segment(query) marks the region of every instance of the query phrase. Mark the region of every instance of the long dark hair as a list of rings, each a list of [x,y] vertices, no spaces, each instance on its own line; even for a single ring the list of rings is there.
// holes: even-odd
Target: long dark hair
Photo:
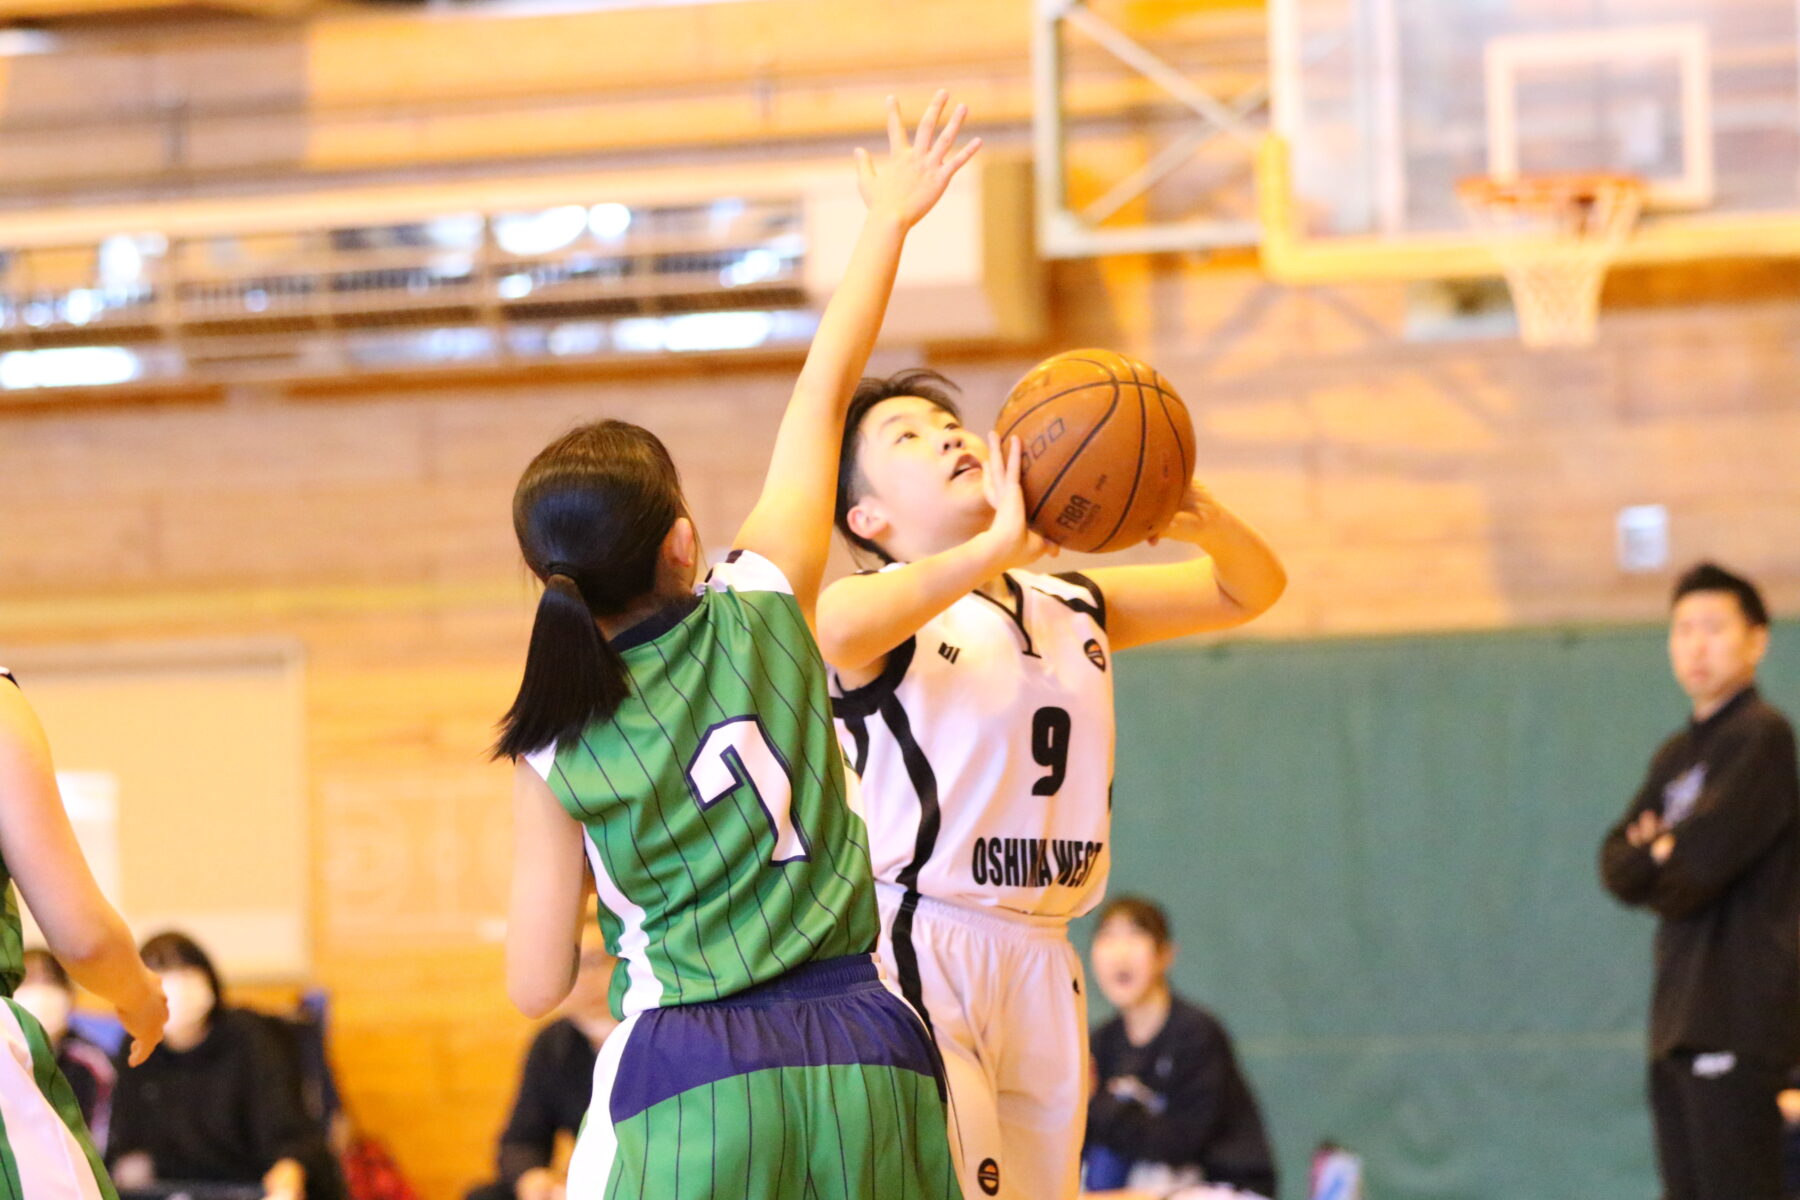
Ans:
[[[958,389],[946,376],[928,368],[911,368],[887,377],[865,377],[859,381],[846,412],[837,479],[834,522],[838,530],[851,546],[877,556],[883,562],[892,562],[891,557],[872,541],[859,536],[852,531],[848,522],[849,511],[859,502],[867,487],[859,472],[857,456],[862,423],[874,407],[890,398],[915,397],[926,400],[960,422],[962,417],[951,394]]]
[[[545,447],[527,467],[514,493],[513,524],[526,564],[543,583],[518,696],[502,720],[494,756],[516,758],[575,735],[592,722],[610,717],[629,692],[625,667],[596,624],[596,619],[626,611],[654,588],[660,549],[672,525],[685,511],[677,470],[663,443],[647,430],[623,421],[607,420],[579,427]]]

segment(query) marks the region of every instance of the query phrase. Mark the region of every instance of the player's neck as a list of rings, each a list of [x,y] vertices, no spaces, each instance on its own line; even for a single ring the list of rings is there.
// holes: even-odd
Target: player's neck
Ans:
[[[625,611],[595,618],[603,636],[610,642],[637,624],[661,611],[669,605],[684,597],[687,593],[683,592],[668,594],[658,591],[652,591]]]
[[[1143,1046],[1155,1038],[1166,1025],[1172,1004],[1171,992],[1166,982],[1159,982],[1146,992],[1140,1000],[1121,1009],[1120,1014],[1128,1041],[1134,1046]]]

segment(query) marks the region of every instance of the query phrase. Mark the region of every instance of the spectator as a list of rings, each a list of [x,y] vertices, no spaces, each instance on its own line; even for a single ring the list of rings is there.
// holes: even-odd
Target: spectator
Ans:
[[[618,1023],[611,1013],[608,994],[616,961],[604,948],[598,936],[591,935],[584,944],[575,986],[561,1007],[561,1016],[536,1034],[526,1057],[518,1092],[497,1153],[499,1179],[471,1190],[466,1200],[564,1200],[564,1178],[555,1168],[556,1143],[559,1134],[575,1135],[589,1107],[595,1063],[601,1045]]]
[[[1786,1087],[1778,1094],[1778,1104],[1783,1120],[1783,1185],[1787,1200],[1800,1200],[1800,1070],[1790,1074]]]
[[[1152,901],[1121,896],[1103,909],[1091,951],[1093,970],[1103,994],[1119,1014],[1093,1034],[1095,1092],[1089,1103],[1084,1161],[1089,1190],[1124,1188],[1198,1200],[1275,1196],[1276,1178],[1271,1152],[1257,1104],[1237,1064],[1227,1032],[1215,1016],[1173,994],[1165,978],[1176,957],[1165,912]]]
[[[281,1020],[223,1004],[220,978],[208,955],[188,936],[171,932],[152,937],[142,948],[143,960],[159,974],[170,1005],[163,1044],[136,1072],[122,1073],[115,1096],[109,1152],[116,1184],[123,1190],[147,1190],[171,1183],[204,1183],[260,1186],[269,1200],[340,1200],[341,1180],[318,1123],[308,1115],[303,1104],[296,1047],[285,1037]]]
[[[1784,715],[1757,695],[1756,672],[1769,644],[1768,614],[1753,584],[1708,562],[1685,573],[1674,589],[1669,644],[1673,673],[1691,703],[1691,719],[1659,748],[1637,793],[1603,841],[1599,863],[1604,884],[1622,903],[1648,908],[1658,916],[1649,1040],[1649,1093],[1665,1200],[1781,1200],[1782,1132],[1777,1095],[1800,1053],[1800,786],[1793,729]]]
[[[56,1062],[69,1084],[98,1151],[105,1153],[112,1095],[117,1073],[106,1051],[70,1028],[69,1020],[74,1008],[74,986],[68,974],[52,954],[39,947],[24,951],[24,978],[14,993],[13,999],[40,1021],[54,1051]]]

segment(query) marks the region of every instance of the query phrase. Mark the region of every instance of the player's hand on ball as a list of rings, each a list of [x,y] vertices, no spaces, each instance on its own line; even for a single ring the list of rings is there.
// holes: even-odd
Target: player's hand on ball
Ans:
[[[1192,480],[1173,519],[1161,534],[1147,539],[1153,546],[1164,538],[1192,543],[1219,520],[1223,507],[1198,478]]]
[[[887,99],[888,156],[880,161],[860,147],[856,150],[859,190],[870,212],[892,216],[908,229],[925,215],[940,198],[952,177],[979,150],[981,138],[974,138],[958,148],[955,143],[967,113],[966,106],[958,104],[940,130],[939,123],[948,100],[948,92],[939,89],[923,114],[913,137],[909,142],[896,98]]]
[[[995,573],[1027,565],[1047,553],[1055,555],[1060,548],[1030,529],[1020,479],[1023,457],[1022,442],[1015,436],[1002,446],[998,434],[990,432],[988,436],[988,459],[983,475],[984,493],[995,514],[991,527],[978,537],[986,540]]]

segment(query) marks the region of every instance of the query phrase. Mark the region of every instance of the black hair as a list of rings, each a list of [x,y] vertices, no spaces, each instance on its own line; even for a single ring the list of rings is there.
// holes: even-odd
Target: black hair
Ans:
[[[41,976],[63,991],[72,993],[74,989],[71,979],[63,965],[46,949],[39,947],[31,947],[23,952],[22,964],[26,976]]]
[[[1172,940],[1167,914],[1161,905],[1142,896],[1126,895],[1113,899],[1104,906],[1099,915],[1096,929],[1116,917],[1127,920],[1138,929],[1151,937],[1159,949],[1168,947]]]
[[[835,525],[851,546],[876,555],[884,562],[893,561],[876,543],[852,533],[848,523],[848,513],[862,497],[867,484],[858,471],[857,452],[862,423],[874,407],[887,400],[904,397],[923,399],[961,421],[961,413],[951,394],[959,390],[947,377],[930,368],[911,368],[887,377],[865,377],[859,381],[846,412],[838,469],[834,517]]]
[[[215,1008],[224,1002],[224,990],[220,976],[210,956],[189,936],[177,931],[165,931],[148,939],[140,948],[140,956],[145,965],[154,971],[187,968],[198,970],[207,978],[215,999]]]
[[[624,612],[654,589],[662,544],[674,523],[685,511],[678,473],[664,444],[647,430],[627,422],[607,420],[581,426],[550,444],[530,462],[514,491],[513,526],[527,566],[543,583],[519,692],[502,721],[494,756],[516,758],[576,735],[590,723],[610,717],[630,692],[624,664],[597,626],[597,618]]]
[[[1727,592],[1734,596],[1745,618],[1752,627],[1768,627],[1769,615],[1761,594],[1750,581],[1708,560],[1695,565],[1682,574],[1675,585],[1671,599],[1671,606],[1693,592]]]

